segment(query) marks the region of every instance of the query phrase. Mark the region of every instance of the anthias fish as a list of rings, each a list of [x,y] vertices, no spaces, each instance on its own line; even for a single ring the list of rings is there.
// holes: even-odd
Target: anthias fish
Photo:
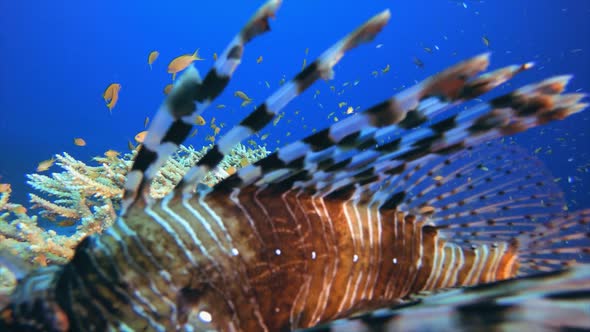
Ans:
[[[586,291],[585,297],[572,298],[572,308],[588,302],[588,267],[590,248],[587,239],[588,210],[565,213],[562,195],[542,166],[515,146],[486,142],[569,116],[585,108],[581,94],[562,94],[569,77],[558,75],[462,110],[452,107],[479,97],[533,65],[513,65],[480,75],[489,66],[487,53],[461,62],[388,99],[301,140],[290,143],[268,157],[235,171],[211,188],[199,183],[208,172],[217,172],[221,161],[237,143],[249,139],[272,121],[289,102],[320,78],[331,79],[333,66],[350,50],[373,39],[390,19],[388,10],[378,14],[328,49],[224,135],[207,152],[164,199],[152,200],[147,193],[156,172],[191,132],[196,120],[224,89],[240,63],[246,43],[269,30],[269,18],[275,16],[280,0],[270,0],[256,13],[220,56],[202,81],[193,65],[186,69],[154,117],[127,180],[118,219],[107,231],[84,238],[69,264],[34,270],[23,277],[0,314],[1,331],[285,331],[314,327],[331,321],[370,312],[355,321],[377,328],[419,329],[420,317],[438,297],[415,298],[442,289],[471,286],[450,294],[449,306],[436,312],[453,328],[474,327],[474,321],[451,320],[454,313],[486,303],[523,292],[539,299],[567,300],[566,288],[556,288],[553,294],[541,281],[575,285]],[[526,316],[515,311],[514,315],[496,315],[498,324],[516,317],[542,323],[543,316]],[[379,320],[379,309],[405,304],[416,306],[402,308]],[[519,297],[513,305],[531,309],[531,302]],[[590,327],[582,318],[573,327]]]

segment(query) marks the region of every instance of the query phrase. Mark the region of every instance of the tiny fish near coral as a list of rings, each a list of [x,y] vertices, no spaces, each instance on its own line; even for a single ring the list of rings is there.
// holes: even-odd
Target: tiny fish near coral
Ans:
[[[150,68],[151,69],[152,69],[152,65],[159,56],[159,52],[157,51],[151,51],[148,57],[148,64]]]

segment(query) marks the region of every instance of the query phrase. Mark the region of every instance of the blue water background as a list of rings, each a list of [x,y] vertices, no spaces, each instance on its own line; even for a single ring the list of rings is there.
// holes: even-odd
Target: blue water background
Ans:
[[[39,162],[65,151],[86,162],[110,149],[126,152],[128,140],[144,129],[144,118],[152,116],[164,97],[162,90],[172,80],[166,69],[171,59],[198,49],[204,60],[195,64],[204,75],[213,62],[212,54],[221,52],[262,1],[67,1],[1,1],[0,6],[0,103],[0,182],[13,184],[12,201],[28,205],[28,193],[33,190],[26,183],[25,174],[34,172]],[[385,1],[285,0],[276,20],[271,21],[272,32],[247,45],[244,60],[227,89],[213,105],[226,104],[226,109],[209,108],[204,114],[204,119],[227,123],[222,133],[276,89],[281,78],[291,79],[301,68],[303,59],[310,63],[325,49],[372,15],[386,8],[392,11],[391,21],[374,42],[352,51],[335,67],[336,77],[332,82],[318,82],[285,110],[286,116],[276,125],[264,130],[270,135],[263,142],[270,150],[335,122],[331,113],[342,119],[346,108],[338,108],[339,101],[364,108],[384,100],[404,86],[408,86],[464,58],[488,51],[492,52],[492,68],[534,60],[537,66],[498,91],[505,93],[518,86],[556,74],[571,73],[575,75],[569,87],[570,91],[590,91],[590,1],[523,0],[453,1]],[[539,148],[537,155],[543,159],[566,193],[571,210],[590,206],[590,114],[589,110],[565,120],[518,135],[515,140],[533,153]],[[122,84],[119,102],[110,115],[102,98],[103,91],[111,83]],[[202,146],[212,129],[205,125],[187,144]],[[241,100],[232,95],[241,89],[255,101],[245,108],[240,107]],[[154,50],[161,52],[151,71],[147,63],[148,54]],[[389,63],[391,71],[374,78],[371,72],[385,68]],[[75,137],[84,137],[88,146],[78,147],[72,142]],[[412,60],[415,56],[425,63],[424,69],[417,67]],[[330,92],[329,85],[344,91],[340,96]],[[482,42],[483,35],[490,40],[489,48]],[[62,170],[54,165],[46,174]],[[258,65],[255,61],[261,54],[264,60]],[[321,93],[313,98],[316,89]]]

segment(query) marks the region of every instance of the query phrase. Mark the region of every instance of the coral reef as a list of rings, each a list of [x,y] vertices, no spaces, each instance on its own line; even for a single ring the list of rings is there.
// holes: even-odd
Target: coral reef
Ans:
[[[138,151],[139,147],[121,156],[113,150],[106,151],[105,156],[93,158],[97,165],[93,166],[78,160],[65,153],[55,155],[56,164],[64,170],[50,175],[34,174],[27,175],[29,184],[40,194],[30,194],[31,208],[39,211],[39,217],[52,221],[57,227],[76,225],[76,231],[68,236],[57,234],[57,231],[44,229],[38,226],[38,216],[29,216],[24,206],[9,202],[11,189],[9,184],[0,184],[0,251],[7,252],[35,265],[63,264],[73,256],[75,246],[85,237],[90,234],[101,232],[115,220],[126,175]],[[190,167],[203,156],[210,146],[197,150],[192,147],[181,146],[178,152],[173,155],[155,177],[150,194],[153,198],[160,198],[166,195],[182,177]],[[203,182],[212,185],[242,167],[266,156],[269,152],[263,146],[252,149],[239,144],[222,162],[222,170],[208,175]],[[7,270],[0,267],[0,294],[5,293],[13,287],[14,280]]]

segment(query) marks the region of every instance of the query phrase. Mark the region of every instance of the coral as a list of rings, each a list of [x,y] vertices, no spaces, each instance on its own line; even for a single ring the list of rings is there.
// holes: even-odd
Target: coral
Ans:
[[[76,159],[67,153],[55,155],[56,164],[64,170],[50,176],[38,174],[27,174],[29,184],[46,197],[30,193],[31,208],[39,210],[39,217],[52,221],[57,226],[77,225],[75,233],[68,236],[58,234],[53,230],[45,230],[37,225],[37,216],[28,216],[26,207],[9,202],[11,189],[9,184],[0,184],[0,251],[6,251],[36,265],[63,264],[73,256],[75,246],[87,235],[100,232],[113,223],[122,196],[125,177],[138,151],[138,147],[121,157],[115,151],[109,150],[104,157],[93,158],[99,165],[92,166]],[[191,165],[195,164],[211,146],[204,147],[198,151],[191,147],[181,146],[158,173],[152,184],[150,195],[155,198],[160,198],[166,195],[182,177]],[[252,149],[239,144],[221,163],[222,170],[208,175],[203,182],[212,185],[242,167],[266,156],[269,152],[263,147]],[[0,270],[0,290],[9,288],[11,278],[4,270]]]

